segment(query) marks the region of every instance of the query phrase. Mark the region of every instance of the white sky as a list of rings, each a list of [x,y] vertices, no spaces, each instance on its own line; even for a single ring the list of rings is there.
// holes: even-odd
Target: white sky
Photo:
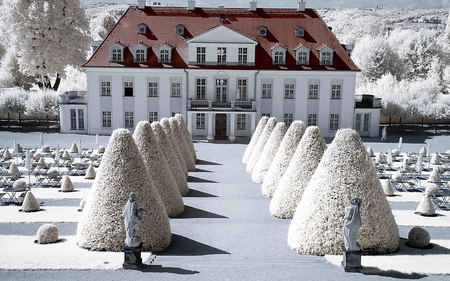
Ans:
[[[306,0],[306,6],[309,8],[376,8],[377,6],[380,8],[412,8],[417,9],[422,8],[426,9],[437,8],[450,8],[450,0]],[[219,5],[223,5],[226,7],[249,7],[248,0],[197,0],[195,5],[202,7],[216,7]],[[258,1],[258,7],[281,7],[292,8],[296,7],[297,0],[262,0]],[[151,4],[155,1],[161,2],[163,6],[187,6],[187,0],[147,0],[147,5]],[[125,3],[137,4],[137,0],[81,0],[85,2]]]

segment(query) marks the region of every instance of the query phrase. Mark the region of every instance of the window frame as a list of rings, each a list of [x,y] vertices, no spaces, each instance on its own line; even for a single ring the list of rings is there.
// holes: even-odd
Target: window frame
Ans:
[[[196,129],[199,130],[203,130],[207,127],[205,125],[206,119],[206,114],[204,113],[197,113],[196,116]]]
[[[101,87],[101,91],[100,95],[103,96],[111,96],[111,82],[109,81],[101,81],[100,83]],[[104,83],[107,84],[109,85],[104,85]]]
[[[247,65],[248,63],[248,48],[246,47],[241,47],[239,48],[238,49],[238,65]]]
[[[261,98],[264,99],[271,99],[272,97],[272,83],[262,83],[262,87]]]
[[[158,120],[158,113],[157,111],[155,112],[149,112],[148,118],[149,122],[150,123],[159,121]]]
[[[247,94],[248,92],[248,79],[246,78],[238,78],[237,81],[237,90],[239,94],[238,99],[236,100],[243,101],[247,100],[248,96]],[[242,93],[244,93],[244,97],[243,95]]]
[[[74,108],[70,109],[71,127],[70,131],[71,130],[77,130],[77,109],[72,109]]]
[[[196,63],[199,64],[206,64],[206,47],[197,47],[196,52]]]
[[[132,81],[123,81],[123,96],[126,97],[134,97],[134,82]],[[131,91],[132,95],[127,95],[127,88],[131,88]]]
[[[225,47],[217,47],[217,63],[220,64],[225,64],[227,63],[226,58],[227,60],[227,48]]]
[[[135,63],[145,63],[147,61],[146,58],[146,51],[144,49],[140,48],[138,49],[136,49],[135,54]]]
[[[284,114],[284,118],[283,120],[287,128],[289,128],[289,127],[293,122],[293,113],[286,113]]]
[[[160,56],[160,63],[169,63],[171,62],[169,52],[169,50],[165,49],[161,49],[159,50]]]
[[[147,83],[148,87],[147,97],[158,97],[158,82],[152,81]]]
[[[246,114],[237,114],[236,121],[237,119],[236,123],[237,121],[236,128],[238,130],[246,130]]]
[[[331,99],[334,100],[340,100],[342,96],[342,85],[339,83],[335,83],[331,85]],[[334,88],[334,87],[339,87],[335,89]]]
[[[119,48],[114,48],[113,47],[112,52],[111,62],[123,62],[123,50],[122,50]]]
[[[317,114],[315,113],[311,113],[313,114],[308,114],[307,121],[307,126],[317,126]]]
[[[84,109],[78,108],[80,109],[77,109],[78,128],[78,130],[84,130]]]
[[[196,78],[196,100],[206,100],[206,78]],[[200,89],[200,94],[201,94],[204,96],[199,98],[199,91]],[[202,83],[204,84],[199,84],[199,80],[204,82]]]
[[[310,83],[308,89],[308,99],[319,99],[319,84],[317,83]]]
[[[134,112],[132,111],[125,111],[124,116],[124,127],[127,128],[133,128],[134,126]]]
[[[284,86],[284,99],[294,99],[295,97],[295,83],[285,83]]]
[[[329,130],[332,131],[338,130],[339,128],[339,114],[332,114],[334,113],[330,114],[329,126]]]
[[[270,118],[271,114],[269,113],[262,113],[261,117],[266,117]]]
[[[274,57],[273,64],[276,65],[283,65],[285,63],[284,60],[284,53],[281,51],[275,51],[274,53]]]
[[[176,98],[180,98],[181,96],[181,82],[171,82],[171,97]],[[178,84],[176,85],[174,87],[174,84]],[[175,95],[174,93],[175,91]]]
[[[112,116],[111,111],[102,111],[102,128],[108,128],[112,127]]]

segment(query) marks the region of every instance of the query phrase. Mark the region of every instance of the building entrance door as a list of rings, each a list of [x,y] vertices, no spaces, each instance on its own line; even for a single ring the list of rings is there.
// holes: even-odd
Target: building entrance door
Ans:
[[[355,120],[355,130],[362,136],[369,136],[370,128],[370,113],[356,113]]]
[[[227,115],[225,114],[216,114],[215,119],[215,133],[216,139],[227,139],[226,133],[227,129]]]
[[[216,102],[227,102],[227,79],[216,79]]]

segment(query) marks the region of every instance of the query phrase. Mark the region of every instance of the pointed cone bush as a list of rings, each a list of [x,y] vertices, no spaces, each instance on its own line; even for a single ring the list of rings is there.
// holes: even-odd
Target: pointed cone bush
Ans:
[[[8,172],[11,174],[13,174],[14,177],[20,177],[21,175],[21,174],[15,163],[11,163],[11,166],[10,164]]]
[[[168,247],[171,241],[171,230],[169,220],[163,203],[155,187],[130,131],[123,129],[117,129],[112,134],[98,171],[97,176],[93,184],[79,221],[77,231],[77,241],[79,247],[97,251],[123,251],[123,247],[126,236],[124,220],[122,216],[123,208],[127,202],[131,192],[135,192],[138,207],[144,209],[143,218],[141,222],[138,234],[143,242],[143,251],[160,251]]]
[[[264,128],[268,122],[269,118],[264,116],[260,120],[253,134],[244,154],[242,159],[242,163],[247,164],[250,157],[262,133]]]
[[[176,114],[175,117],[178,123],[180,129],[183,135],[183,138],[189,150],[194,161],[195,162],[197,161],[197,157],[194,145],[192,139],[191,134],[188,129],[184,120],[184,119],[181,114]]]
[[[73,143],[70,150],[70,153],[78,153],[78,148],[76,143]]]
[[[435,165],[441,165],[441,162],[437,154],[435,154],[437,153],[433,154],[431,159],[430,164]]]
[[[173,117],[172,116],[169,120],[170,125],[172,133],[187,167],[189,173],[190,172],[195,172],[196,168],[195,166],[195,162],[189,150],[186,145],[180,129],[178,125],[178,121]]]
[[[364,252],[375,254],[391,253],[397,250],[399,246],[399,235],[397,226],[371,160],[357,132],[351,129],[344,129],[337,132],[332,143],[325,152],[299,203],[289,228],[288,237],[288,244],[290,248],[299,253],[309,255],[342,254],[342,246],[344,242],[342,231],[344,217],[346,213],[346,208],[350,207],[349,197],[358,197],[362,199],[361,212],[362,226],[359,230],[358,241]]]
[[[278,122],[270,136],[265,146],[259,159],[252,172],[252,178],[253,182],[258,183],[262,183],[271,164],[276,154],[284,136],[287,130],[287,128],[284,122]]]
[[[62,157],[67,158],[71,157],[70,156],[69,152],[66,150],[64,150]]]
[[[171,128],[169,120],[166,118],[162,118],[160,122],[161,125],[167,137],[171,143],[173,151],[174,151],[180,165],[185,175],[185,178],[188,179],[188,171],[186,163],[182,155],[174,135]]]
[[[171,172],[175,180],[181,195],[186,196],[189,192],[189,188],[184,173],[172,147],[171,143],[164,131],[163,128],[159,122],[153,122],[151,125],[152,129],[165,158],[167,161]]]
[[[27,183],[23,180],[16,180],[13,184],[13,188],[21,188],[22,191],[25,191],[27,188]]]
[[[151,127],[150,123],[147,121],[140,121],[136,127],[133,136],[136,142],[137,146],[148,169],[152,178],[154,184],[164,204],[167,213],[169,217],[175,217],[184,212],[184,203],[177,185],[161,149]]]
[[[382,179],[384,180],[380,180],[384,194],[387,196],[394,196],[394,194],[391,182],[389,179]]]
[[[3,152],[3,157],[5,160],[9,160],[12,159],[11,153],[10,153],[8,149],[5,149],[4,154]]]
[[[95,179],[96,175],[96,173],[92,165],[89,165],[88,169],[87,170],[85,175],[85,179]]]
[[[384,161],[383,157],[381,153],[378,153],[375,158],[375,162],[378,163],[383,163]]]
[[[265,145],[270,137],[271,134],[275,127],[277,123],[277,119],[273,117],[268,120],[268,121],[261,134],[260,138],[259,138],[257,143],[247,163],[246,171],[250,173],[252,172],[258,161],[261,155]]]
[[[291,219],[293,216],[297,206],[301,199],[305,189],[316,169],[321,159],[326,148],[327,148],[326,143],[318,127],[314,126],[310,126],[306,130],[304,135],[301,139],[287,169],[281,179],[270,203],[270,213],[276,217],[286,219]]]
[[[279,182],[287,169],[291,160],[304,133],[305,129],[304,123],[301,121],[294,121],[289,128],[283,139],[281,144],[273,161],[270,166],[263,183],[262,188],[262,194],[267,197],[271,198],[278,186]]]
[[[425,147],[422,147],[419,152],[421,154],[422,154],[423,157],[427,157],[427,151]]]
[[[416,212],[423,216],[434,216],[436,213],[429,194],[427,193],[425,193],[416,210]]]
[[[67,176],[67,175],[63,177],[60,189],[61,192],[72,192],[74,190],[74,186],[69,176]]]
[[[26,193],[26,194],[22,204],[22,211],[27,212],[34,212],[39,210],[40,209],[40,205],[38,201],[32,193],[31,191],[30,191]]]
[[[43,157],[41,156],[38,162],[38,163],[42,164],[46,164],[42,166],[42,168],[46,168],[47,166],[45,161]]]
[[[367,149],[367,151],[370,157],[374,157],[375,155],[373,151],[372,147],[369,146]]]

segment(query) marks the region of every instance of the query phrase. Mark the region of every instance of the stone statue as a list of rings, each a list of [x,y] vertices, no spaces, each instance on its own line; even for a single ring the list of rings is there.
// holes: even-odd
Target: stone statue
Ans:
[[[122,215],[124,219],[125,223],[126,235],[125,246],[130,247],[138,247],[141,245],[142,241],[138,234],[139,226],[142,219],[143,211],[145,211],[141,208],[138,209],[137,203],[135,199],[135,193],[131,192],[129,197],[130,197],[125,206]]]
[[[385,125],[382,130],[382,134],[381,141],[386,141],[387,139],[387,128]]]
[[[357,236],[360,228],[362,224],[360,213],[361,199],[356,197],[352,197],[349,199],[351,206],[344,218],[344,222],[343,231],[345,247],[347,251],[361,251],[361,246],[357,242]]]

